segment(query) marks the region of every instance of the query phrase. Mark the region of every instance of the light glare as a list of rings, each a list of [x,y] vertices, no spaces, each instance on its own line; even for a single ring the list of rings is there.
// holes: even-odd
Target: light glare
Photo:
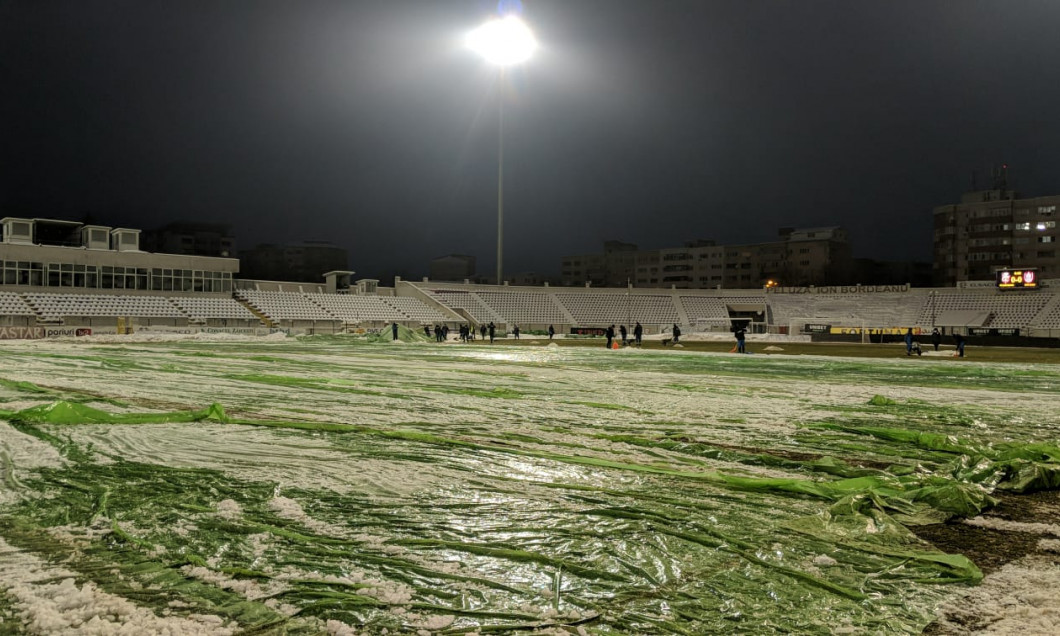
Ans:
[[[524,62],[532,56],[537,47],[537,43],[532,32],[526,24],[516,16],[510,15],[493,19],[468,34],[466,41],[468,48],[476,52],[490,63],[500,66],[509,66]]]

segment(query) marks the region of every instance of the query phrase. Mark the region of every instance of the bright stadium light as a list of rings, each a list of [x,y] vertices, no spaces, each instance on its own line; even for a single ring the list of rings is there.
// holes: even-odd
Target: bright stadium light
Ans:
[[[490,63],[502,67],[510,66],[527,61],[537,49],[537,42],[531,30],[520,18],[513,14],[492,19],[468,34],[466,44],[471,50],[477,53]]]
[[[489,63],[498,67],[501,79],[499,87],[498,111],[499,121],[498,157],[497,256],[496,285],[503,285],[503,219],[504,195],[503,191],[504,177],[504,91],[503,80],[506,68],[525,62],[530,59],[538,46],[532,31],[517,15],[507,14],[492,19],[468,34],[465,41],[468,48],[478,54]]]

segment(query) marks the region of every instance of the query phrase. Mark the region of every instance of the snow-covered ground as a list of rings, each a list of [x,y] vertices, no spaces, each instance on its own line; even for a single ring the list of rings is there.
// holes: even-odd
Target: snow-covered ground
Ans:
[[[970,439],[1055,443],[1060,434],[1059,367],[970,364],[923,372],[899,361],[773,356],[734,356],[626,349],[617,352],[571,347],[440,347],[431,343],[396,347],[352,344],[354,339],[138,334],[53,341],[0,342],[0,408],[11,413],[61,399],[116,413],[185,411],[220,402],[234,421],[148,424],[0,424],[0,620],[32,633],[228,633],[269,619],[330,633],[432,632],[491,624],[532,624],[545,629],[627,632],[712,631],[736,619],[742,632],[762,629],[915,630],[939,615],[945,628],[972,624],[1001,633],[1060,631],[1056,598],[1041,590],[1057,582],[1056,526],[1047,520],[1018,527],[983,517],[967,522],[1041,536],[1040,549],[986,577],[979,586],[923,584],[916,564],[789,531],[798,521],[822,514],[829,502],[772,490],[733,490],[724,478],[829,482],[839,475],[825,457],[870,472],[901,463],[926,474],[940,466],[940,455],[814,428],[820,422],[912,428]],[[189,580],[247,603],[241,614],[205,611],[210,589],[173,587],[175,580]],[[144,562],[153,564],[177,579],[145,579]],[[70,510],[61,520],[47,504],[54,499]],[[867,405],[875,395],[897,403],[894,408]],[[154,601],[152,590],[174,597],[168,604]],[[42,531],[66,549],[36,538]]]

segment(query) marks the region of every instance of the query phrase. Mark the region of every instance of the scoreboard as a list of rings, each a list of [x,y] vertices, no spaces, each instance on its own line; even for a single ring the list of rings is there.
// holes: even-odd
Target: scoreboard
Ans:
[[[996,283],[998,288],[1003,289],[1014,289],[1019,288],[1026,289],[1038,287],[1038,279],[1037,270],[1032,268],[1026,269],[1007,269],[996,271]]]

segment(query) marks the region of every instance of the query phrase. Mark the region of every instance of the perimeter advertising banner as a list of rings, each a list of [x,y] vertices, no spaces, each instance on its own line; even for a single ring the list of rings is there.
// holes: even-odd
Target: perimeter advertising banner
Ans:
[[[95,331],[97,335],[101,333],[115,333],[115,329],[84,327],[5,326],[0,328],[0,340],[21,339],[34,339],[91,336]]]
[[[100,335],[120,335],[134,333],[128,323],[115,326],[0,326],[0,340],[64,338]],[[280,332],[291,335],[292,329],[254,327],[244,328],[184,327],[166,326],[138,327],[136,333],[191,334],[201,333],[264,336]]]
[[[904,335],[910,327],[869,328],[832,326],[829,333],[843,335],[859,335],[863,334],[876,335],[880,334],[887,335]],[[917,327],[912,327],[913,335],[922,335],[922,330]]]
[[[571,335],[580,335],[601,336],[605,335],[606,328],[572,327],[570,330]]]

